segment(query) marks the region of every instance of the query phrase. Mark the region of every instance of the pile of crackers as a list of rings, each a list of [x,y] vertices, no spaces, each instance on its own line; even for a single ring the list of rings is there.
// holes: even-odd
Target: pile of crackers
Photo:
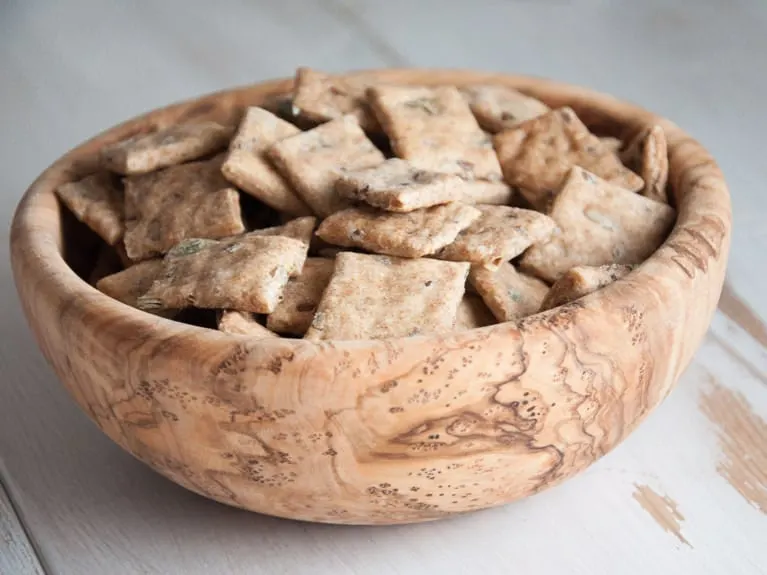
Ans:
[[[503,86],[416,86],[373,83],[363,77],[336,76],[301,67],[288,108],[248,107],[236,127],[205,121],[180,124],[105,146],[101,151],[101,169],[79,181],[63,184],[56,192],[65,206],[105,241],[91,278],[98,289],[122,302],[157,315],[189,321],[188,309],[214,310],[218,330],[261,338],[300,337],[316,341],[391,338],[464,330],[522,318],[573,301],[627,275],[660,246],[673,226],[676,211],[669,205],[667,148],[663,128],[651,124],[625,141],[593,134],[570,107],[552,109],[537,99]]]

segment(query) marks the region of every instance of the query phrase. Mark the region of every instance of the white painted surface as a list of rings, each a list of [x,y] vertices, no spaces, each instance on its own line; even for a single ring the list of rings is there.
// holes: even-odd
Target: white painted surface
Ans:
[[[3,486],[0,482],[0,573],[5,573],[17,575],[42,575],[44,572],[30,542],[6,492]]]
[[[733,195],[735,229],[729,276],[731,285],[757,314],[767,319],[765,258],[767,202],[763,134],[767,133],[765,56],[767,52],[767,4],[760,0],[617,1],[613,0],[422,0],[312,0],[140,1],[135,2],[0,0],[0,216],[5,227],[22,192],[42,169],[77,142],[132,115],[172,101],[239,84],[292,74],[297,64],[332,70],[405,65],[476,68],[536,74],[590,86],[635,101],[675,120],[709,147],[725,170]],[[0,268],[0,471],[49,572],[62,574],[203,573],[556,573],[676,573],[749,574],[767,572],[767,517],[744,500],[716,471],[718,449],[714,430],[699,410],[699,396],[713,377],[745,395],[755,411],[767,419],[767,350],[721,314],[694,362],[668,400],[620,448],[568,483],[518,504],[431,524],[386,528],[333,527],[283,521],[227,508],[193,495],[158,476],[113,445],[74,405],[38,352],[18,307],[7,258],[7,234],[2,234]],[[637,482],[675,499],[684,518],[681,529],[691,548],[662,530],[631,496]],[[737,361],[720,343],[736,348],[744,360]]]

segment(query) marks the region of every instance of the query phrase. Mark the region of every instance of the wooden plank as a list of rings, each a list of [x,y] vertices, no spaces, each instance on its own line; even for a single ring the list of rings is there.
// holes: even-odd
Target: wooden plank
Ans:
[[[44,575],[45,572],[30,540],[13,506],[3,483],[0,480],[0,573],[18,575]]]

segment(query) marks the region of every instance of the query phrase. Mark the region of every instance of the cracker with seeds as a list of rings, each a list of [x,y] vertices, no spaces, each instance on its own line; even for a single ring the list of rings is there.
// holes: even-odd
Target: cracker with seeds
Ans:
[[[299,67],[296,72],[293,101],[293,115],[302,116],[319,123],[333,120],[349,114],[357,118],[360,125],[365,131],[374,132],[380,131],[380,127],[366,99],[366,91],[371,83],[365,79],[324,73],[305,67]]]
[[[311,324],[318,305],[333,273],[335,260],[322,258],[307,258],[300,275],[290,280],[284,289],[283,298],[272,313],[267,316],[267,328],[275,332],[294,335],[303,336]]]
[[[604,136],[599,138],[605,148],[615,153],[619,152],[623,146],[623,142],[619,139],[614,137]]]
[[[160,275],[163,269],[163,264],[161,259],[142,261],[126,269],[100,279],[96,284],[96,288],[103,293],[121,302],[133,307],[138,307],[138,299],[150,289],[153,283]],[[151,312],[165,317],[173,317],[179,311],[174,309],[158,309]]]
[[[454,328],[457,331],[463,331],[487,326],[496,323],[496,319],[482,299],[478,295],[466,293],[462,299],[457,311],[456,320]]]
[[[375,114],[389,138],[397,156],[407,160],[419,168],[440,172],[459,174],[469,179],[484,179],[499,182],[503,176],[489,136],[481,130],[466,101],[457,88],[449,86],[434,87],[376,86],[368,89],[368,96]]]
[[[455,324],[457,309],[463,296],[465,280],[470,264],[426,259],[417,260],[344,252],[337,255],[334,272],[321,300],[311,325],[304,338],[311,340],[349,340],[394,338],[450,332]]]
[[[455,240],[437,253],[437,258],[454,261],[465,261],[485,266],[490,269],[497,269],[502,263],[518,256],[533,244],[548,241],[556,228],[556,223],[550,217],[535,211],[506,206],[479,205],[475,208],[481,211],[481,216],[473,221],[469,226],[459,233]]]
[[[666,187],[668,179],[669,163],[666,137],[663,128],[658,125],[653,125],[640,132],[630,143],[625,151],[621,153],[621,158],[627,166],[640,174],[644,181],[644,187],[640,193],[646,197],[659,202],[668,203],[669,199]]]
[[[317,218],[311,216],[307,216],[288,221],[283,225],[255,230],[249,233],[264,236],[282,236],[296,239],[303,242],[309,246],[313,238],[313,233],[317,223]]]
[[[103,278],[123,270],[124,268],[116,250],[112,247],[105,244],[101,244],[92,269],[88,277],[88,283],[94,286]]]
[[[59,198],[76,217],[96,233],[109,245],[114,245],[122,238],[124,231],[124,197],[113,176],[107,172],[99,172],[88,176],[76,182],[71,182],[63,184],[57,188],[56,192]]]
[[[520,123],[544,114],[550,110],[548,106],[539,100],[508,87],[495,85],[474,85],[462,89],[472,111],[481,127],[489,132],[496,133],[512,127]]]
[[[338,194],[335,189],[336,180],[343,172],[358,170],[374,166],[384,161],[384,156],[365,135],[354,116],[348,115],[313,129],[282,140],[270,148],[268,154],[280,170],[288,179],[305,202],[309,205],[316,215],[324,218],[348,206],[349,202]]]
[[[563,107],[523,123],[497,135],[494,142],[508,184],[519,187],[523,196],[539,211],[546,211],[573,166],[580,166],[608,181],[632,191],[639,191],[643,185],[642,179],[623,165],[617,155],[606,147],[598,137],[593,135],[569,107]]]
[[[564,273],[552,286],[543,301],[541,311],[547,310],[576,300],[600,289],[628,275],[634,267],[617,263],[603,266],[577,266]]]
[[[500,182],[483,180],[466,180],[462,190],[463,194],[460,201],[467,204],[480,204],[507,205],[511,203],[515,196],[515,192],[513,188],[504,182]]]
[[[467,227],[476,219],[480,217],[481,212],[473,207],[455,202],[405,213],[382,212],[366,206],[351,208],[336,213],[324,220],[317,231],[318,236],[329,243],[345,247],[357,247],[376,253],[409,258],[415,258],[431,254],[454,241],[459,232]]]
[[[103,147],[101,151],[102,164],[109,170],[125,175],[142,174],[203,157],[223,149],[227,146],[232,134],[232,129],[211,121],[204,121],[195,123],[178,124],[147,134],[143,134]]]
[[[256,339],[278,338],[279,336],[260,324],[256,319],[252,313],[233,310],[225,310],[217,315],[217,326],[220,331],[230,334],[242,335],[246,335]]]
[[[300,273],[306,258],[308,246],[301,241],[286,237],[245,234],[240,236],[221,241],[206,239],[191,239],[183,241],[170,250],[162,260],[163,268],[160,276],[144,296],[138,298],[138,307],[145,310],[193,307],[208,309],[229,309],[257,313],[272,313],[279,302],[288,279]]]
[[[554,200],[550,213],[560,229],[547,243],[534,245],[526,252],[521,261],[522,268],[549,282],[554,282],[570,268],[580,265],[600,266],[615,263],[631,265],[640,263],[649,256],[661,245],[674,223],[675,211],[669,206],[611,184],[579,167],[573,167],[561,191]]]
[[[267,159],[266,152],[275,143],[283,139],[300,133],[299,129],[268,111],[258,107],[249,107],[246,112],[233,139],[230,144],[227,156],[221,168],[224,177],[240,189],[278,211],[300,216],[311,214],[310,210]]]
[[[511,263],[505,262],[496,272],[481,266],[473,267],[469,275],[469,280],[498,321],[515,321],[537,313],[549,289],[547,284],[537,278],[517,271]]]
[[[188,238],[201,238],[216,239],[241,233],[245,231],[241,215],[238,192],[229,185],[220,173],[221,160],[217,158],[209,161],[195,162],[170,167],[157,172],[125,178],[126,214],[126,231],[124,239],[127,254],[133,260],[140,260],[163,254],[176,244]]]

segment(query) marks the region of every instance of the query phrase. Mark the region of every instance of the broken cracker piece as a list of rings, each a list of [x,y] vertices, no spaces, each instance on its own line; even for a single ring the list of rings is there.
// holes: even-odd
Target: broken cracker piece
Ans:
[[[88,283],[95,286],[99,280],[105,277],[122,271],[124,267],[116,250],[111,246],[102,243],[99,250],[92,269],[88,277]]]
[[[571,302],[602,288],[627,275],[633,270],[634,266],[619,264],[600,266],[576,266],[564,273],[552,286],[543,301],[541,311],[550,309]]]
[[[462,89],[472,112],[483,129],[496,133],[548,112],[550,108],[538,99],[525,95],[518,91],[504,86],[494,85],[473,85]]]
[[[221,169],[225,178],[242,190],[276,210],[295,215],[307,215],[312,212],[293,190],[289,184],[271,164],[266,157],[266,151],[275,143],[283,139],[300,133],[299,129],[268,111],[258,107],[249,107],[243,117],[236,134],[230,144],[228,153]]]
[[[317,218],[310,216],[306,216],[291,220],[282,225],[255,230],[249,233],[264,236],[282,236],[296,239],[303,242],[309,246],[313,238],[313,233],[317,223]]]
[[[241,215],[238,192],[229,185],[220,173],[221,160],[217,158],[209,161],[193,162],[167,168],[157,172],[125,178],[126,216],[126,231],[124,239],[127,254],[133,260],[139,260],[163,254],[179,242],[189,238],[203,238],[216,239],[241,233],[245,231]]]
[[[572,167],[580,166],[615,184],[623,187],[630,191],[639,191],[643,185],[642,179],[623,165],[617,155],[606,147],[598,137],[593,135],[570,107],[563,107],[552,111],[498,134],[494,139],[495,147],[503,169],[505,179],[509,184],[519,187],[523,196],[539,211],[547,211],[551,201],[558,192]]]
[[[366,91],[370,84],[366,79],[324,73],[305,67],[299,67],[296,72],[293,101],[293,111],[294,115],[304,116],[315,122],[325,122],[340,118],[345,115],[350,114],[356,117],[360,125],[365,131],[374,132],[380,131],[380,127],[366,99]]]
[[[514,188],[505,183],[500,181],[474,180],[467,180],[462,189],[463,194],[460,202],[467,204],[478,204],[509,205],[514,198],[515,194]]]
[[[329,243],[345,247],[358,247],[372,252],[408,258],[415,258],[431,254],[455,240],[459,232],[467,227],[482,214],[473,207],[455,202],[405,213],[382,212],[366,206],[351,208],[336,213],[324,220],[317,231],[318,236]]]
[[[231,129],[210,120],[194,123],[178,124],[152,133],[140,135],[103,147],[101,151],[102,164],[109,170],[126,175],[143,174],[177,164],[200,158],[225,148],[232,134]]]
[[[483,214],[460,232],[454,241],[440,250],[436,256],[440,259],[455,261],[464,261],[482,265],[491,269],[497,269],[503,262],[508,261],[519,255],[533,244],[548,241],[556,228],[556,223],[550,217],[535,211],[506,206],[480,205],[475,206]]]
[[[133,307],[138,307],[138,299],[147,292],[163,270],[163,264],[161,258],[140,262],[124,270],[102,278],[96,284],[97,289],[107,295],[121,302]],[[174,309],[158,309],[156,310],[145,310],[164,317],[172,317],[179,311]]]
[[[476,328],[483,327],[496,323],[496,319],[482,299],[477,295],[466,293],[462,299],[457,311],[456,320],[454,328],[457,331],[463,331]]]
[[[645,197],[660,202],[669,203],[668,193],[666,188],[668,179],[669,163],[666,136],[662,127],[658,125],[653,125],[640,132],[629,144],[625,151],[621,153],[621,159],[631,169],[636,171],[644,180],[644,187],[641,192]]]
[[[423,169],[461,175],[468,179],[485,179],[499,182],[503,176],[489,136],[481,130],[466,101],[457,88],[450,86],[433,87],[375,86],[368,89],[368,98],[378,119],[389,138],[396,155]]]
[[[71,182],[60,185],[56,191],[57,195],[76,218],[85,224],[95,232],[109,245],[114,245],[122,238],[124,231],[124,198],[113,176],[107,172],[98,172],[75,182]]]
[[[267,328],[275,332],[303,336],[311,324],[318,305],[333,273],[335,260],[322,258],[307,258],[300,275],[290,280],[284,289],[283,298],[272,313],[267,316]]]
[[[193,306],[198,308],[231,309],[256,313],[272,313],[279,301],[288,279],[300,273],[305,260],[308,246],[301,241],[286,237],[246,234],[221,241],[205,239],[191,239],[181,242],[168,252],[162,261],[164,270],[145,295],[139,298],[137,304],[141,309],[182,308]]]
[[[252,313],[232,310],[224,310],[218,314],[217,321],[217,326],[220,331],[231,334],[242,335],[246,335],[256,339],[278,338],[279,336],[260,324],[253,315]]]
[[[554,282],[570,268],[580,265],[600,266],[613,263],[638,264],[648,257],[661,245],[675,222],[675,210],[667,205],[628,191],[618,186],[611,184],[579,167],[573,167],[561,191],[554,200],[550,214],[560,228],[550,241],[532,246],[525,254],[520,263],[523,269],[549,282]]]
[[[511,263],[505,262],[496,272],[481,266],[473,267],[469,275],[469,280],[498,321],[515,321],[537,313],[549,289],[547,284],[536,278],[517,271]]]
[[[282,140],[270,148],[268,154],[280,170],[288,179],[302,198],[318,216],[325,217],[348,206],[349,202],[336,193],[335,184],[340,174],[345,171],[359,170],[377,165],[384,160],[384,156],[365,135],[354,116],[347,115],[313,129]]]
[[[605,148],[617,154],[621,149],[623,145],[623,141],[617,138],[608,136],[604,136],[599,138]]]
[[[464,284],[470,264],[426,259],[402,259],[393,257],[342,252],[337,255],[334,272],[305,338],[311,340],[349,340],[393,338],[449,332],[454,326],[458,307],[464,292]]]
[[[457,175],[434,172],[417,168],[405,160],[397,158],[391,158],[372,168],[342,174],[336,184],[336,189],[340,195],[349,199],[362,201],[370,205],[384,210],[396,212],[408,212],[417,209],[461,200],[467,183]]]

